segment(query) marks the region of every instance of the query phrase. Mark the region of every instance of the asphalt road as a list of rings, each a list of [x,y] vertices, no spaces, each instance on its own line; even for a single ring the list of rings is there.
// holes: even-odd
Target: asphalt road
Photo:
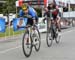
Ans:
[[[47,47],[46,40],[45,41],[46,37],[46,33],[42,33],[41,36],[42,37],[41,41],[42,39],[41,43],[41,47],[39,52],[36,52],[34,48],[33,49],[31,56],[28,58],[25,57],[23,53],[21,45],[23,44],[21,44],[22,42],[22,36],[19,36],[18,39],[13,40],[13,39],[7,41],[1,42],[0,43],[0,60],[75,60],[75,28],[69,28],[71,29],[67,29],[62,31],[62,35],[61,40],[59,44],[56,44],[54,40],[52,47],[51,45],[51,47]]]

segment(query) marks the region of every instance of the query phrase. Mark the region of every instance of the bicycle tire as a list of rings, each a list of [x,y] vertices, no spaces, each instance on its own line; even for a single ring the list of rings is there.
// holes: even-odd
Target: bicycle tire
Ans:
[[[53,46],[52,45],[53,40],[48,39],[50,38],[49,35],[50,33],[52,38],[53,33],[51,29],[48,29],[46,37],[47,46],[49,47]],[[50,40],[50,44],[49,42]]]
[[[38,37],[39,46],[37,48],[35,44],[35,50],[38,52],[40,49],[41,44],[41,40],[40,33],[38,29],[35,30],[38,32],[39,39]]]
[[[55,40],[57,44],[59,44],[61,36],[60,37],[57,33]]]
[[[26,34],[30,34],[26,31],[23,36],[22,45],[23,52],[26,57],[29,57],[31,55],[32,49],[32,40],[31,40],[31,44],[29,53],[28,55],[25,49],[25,44],[24,46],[25,40],[24,39],[26,35]],[[31,39],[31,35],[30,38]]]

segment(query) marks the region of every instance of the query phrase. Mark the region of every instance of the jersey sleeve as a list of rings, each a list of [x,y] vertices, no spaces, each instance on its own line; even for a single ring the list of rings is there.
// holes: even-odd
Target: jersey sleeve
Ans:
[[[24,14],[22,10],[19,11],[19,15],[21,18]]]
[[[31,17],[34,18],[35,18],[36,14],[36,12],[33,8],[29,8],[29,15],[33,16]]]

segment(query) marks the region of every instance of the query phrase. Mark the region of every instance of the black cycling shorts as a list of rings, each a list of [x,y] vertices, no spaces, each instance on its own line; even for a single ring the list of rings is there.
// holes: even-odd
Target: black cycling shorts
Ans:
[[[52,14],[53,20],[56,20],[57,16],[57,15]]]
[[[31,25],[32,27],[33,23],[33,19],[29,18],[28,17],[27,25]],[[36,19],[36,23],[38,23],[38,19],[36,17],[35,21]]]

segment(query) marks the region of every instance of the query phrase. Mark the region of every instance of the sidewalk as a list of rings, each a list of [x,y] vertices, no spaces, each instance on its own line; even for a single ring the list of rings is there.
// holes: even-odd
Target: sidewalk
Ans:
[[[0,42],[4,42],[9,41],[21,39],[23,35],[22,34],[20,35],[7,37],[4,37],[0,38]]]

